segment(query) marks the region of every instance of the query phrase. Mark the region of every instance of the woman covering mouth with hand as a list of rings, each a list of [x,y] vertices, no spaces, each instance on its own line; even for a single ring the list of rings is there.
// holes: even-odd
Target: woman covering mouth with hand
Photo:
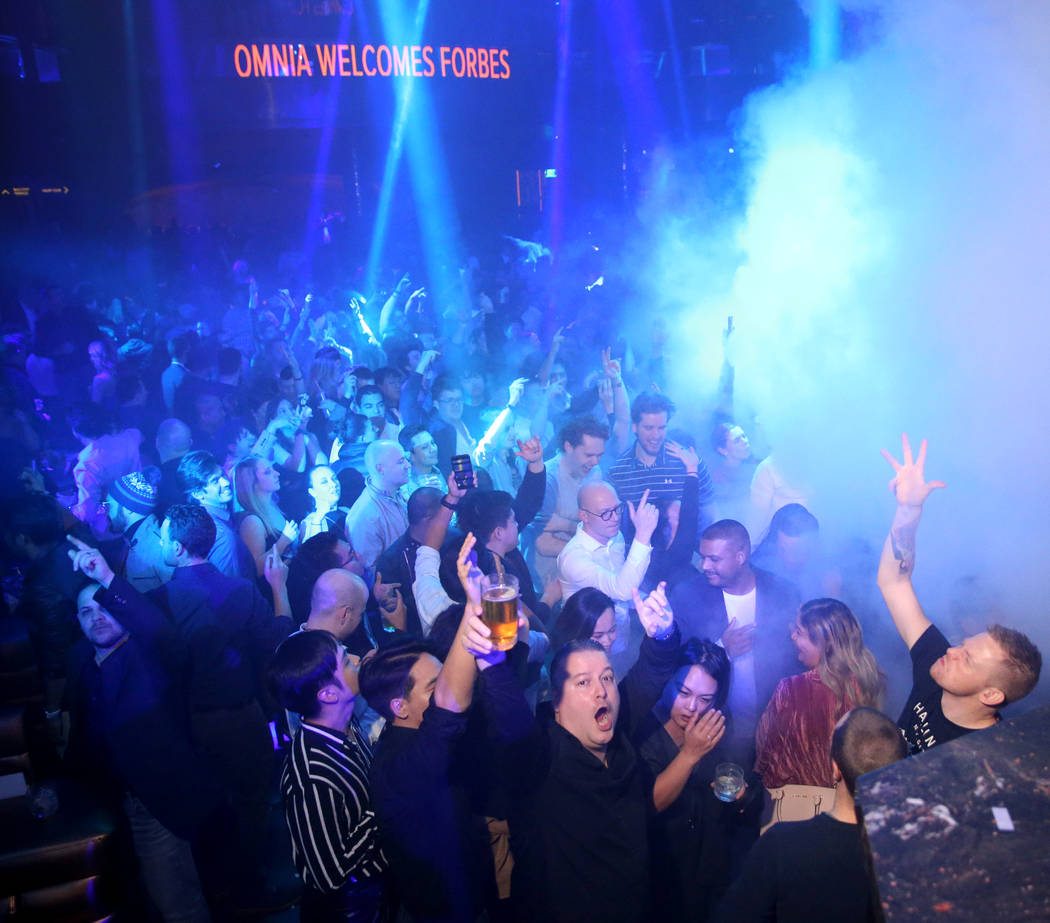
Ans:
[[[730,842],[739,827],[750,824],[757,832],[761,785],[755,776],[733,803],[719,801],[712,789],[717,764],[729,760],[724,743],[729,718],[726,709],[731,667],[727,652],[712,641],[693,639],[680,650],[678,667],[640,734],[639,757],[644,761],[653,779],[652,797],[657,814],[652,845],[652,867],[658,906],[655,919],[703,921],[708,919],[730,883]]]

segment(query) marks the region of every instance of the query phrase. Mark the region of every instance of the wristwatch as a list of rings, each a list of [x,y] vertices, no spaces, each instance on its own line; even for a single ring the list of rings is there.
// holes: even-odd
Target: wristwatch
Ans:
[[[441,499],[440,504],[447,509],[453,512],[455,512],[457,508],[457,505],[448,501],[447,495]]]

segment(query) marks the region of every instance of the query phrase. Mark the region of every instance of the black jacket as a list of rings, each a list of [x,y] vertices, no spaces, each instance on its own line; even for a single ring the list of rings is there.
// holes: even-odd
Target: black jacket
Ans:
[[[797,613],[801,602],[798,590],[791,584],[764,570],[753,568],[756,581],[754,656],[757,699],[757,714],[762,714],[780,679],[801,671],[796,651],[790,640],[790,626]],[[702,574],[694,570],[692,574],[674,586],[668,596],[676,621],[680,625],[684,639],[692,638],[719,640],[729,624],[722,589],[711,586]]]
[[[182,838],[191,839],[219,806],[220,792],[212,774],[191,746],[185,713],[181,705],[171,653],[176,649],[173,629],[165,620],[156,620],[139,626],[99,664],[95,662],[94,649],[83,639],[76,645],[65,698],[71,715],[70,741],[64,759],[64,770],[85,780],[104,795],[114,799],[129,789],[164,827]],[[101,589],[95,596],[103,602]]]
[[[142,596],[119,576],[99,597],[100,602],[127,628],[164,617],[171,618],[177,643],[176,652],[180,659],[179,669],[185,680],[190,708],[194,711],[240,707],[254,700],[260,691],[259,684],[275,647],[294,630],[291,620],[285,617],[276,618],[252,581],[225,576],[208,562],[177,569],[169,582]]]
[[[512,892],[521,903],[521,920],[585,921],[596,920],[635,923],[646,919],[650,905],[648,858],[648,825],[652,807],[651,788],[630,739],[656,700],[674,671],[680,638],[677,631],[666,641],[643,640],[637,662],[620,686],[621,708],[614,736],[608,749],[606,766],[548,715],[532,719],[523,697],[496,703],[496,725],[506,735],[516,730],[519,736],[506,745],[503,777],[510,787],[510,818],[511,847],[515,859]]]

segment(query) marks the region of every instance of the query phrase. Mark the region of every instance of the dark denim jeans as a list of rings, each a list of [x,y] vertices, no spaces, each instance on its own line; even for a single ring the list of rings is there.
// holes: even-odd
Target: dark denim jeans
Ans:
[[[135,851],[140,867],[140,872],[146,892],[166,923],[208,923],[211,919],[190,845],[171,832],[152,816],[141,802],[130,793],[124,798],[124,809],[129,821]]]
[[[383,906],[383,879],[367,879],[360,881],[351,880],[335,892],[322,892],[306,886],[301,900],[300,923],[365,923],[379,923]]]

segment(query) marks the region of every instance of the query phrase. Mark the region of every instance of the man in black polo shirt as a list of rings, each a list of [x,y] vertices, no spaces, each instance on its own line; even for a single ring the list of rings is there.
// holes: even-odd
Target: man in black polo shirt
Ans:
[[[915,460],[906,434],[902,438],[903,465],[883,449],[883,454],[896,473],[891,485],[897,500],[897,509],[879,564],[878,584],[897,629],[910,650],[913,668],[913,687],[898,723],[912,754],[997,723],[1000,708],[1027,695],[1038,682],[1042,661],[1040,652],[1023,633],[994,624],[986,632],[965,639],[961,645],[951,648],[947,639],[926,617],[913,590],[911,578],[915,563],[915,539],[924,502],[933,490],[947,486],[941,481],[925,482],[926,440],[922,441]]]
[[[615,486],[620,500],[637,504],[647,489],[649,493],[649,500],[663,512],[671,502],[681,499],[686,476],[686,467],[680,456],[681,451],[676,444],[666,442],[667,425],[676,408],[673,402],[664,395],[644,391],[636,397],[631,408],[632,428],[636,437],[634,445],[618,458],[608,472],[608,479]],[[710,476],[701,458],[697,471],[699,482],[699,500],[703,519],[703,507],[709,502],[713,492]],[[623,522],[625,537],[629,542],[634,533],[629,519]]]

